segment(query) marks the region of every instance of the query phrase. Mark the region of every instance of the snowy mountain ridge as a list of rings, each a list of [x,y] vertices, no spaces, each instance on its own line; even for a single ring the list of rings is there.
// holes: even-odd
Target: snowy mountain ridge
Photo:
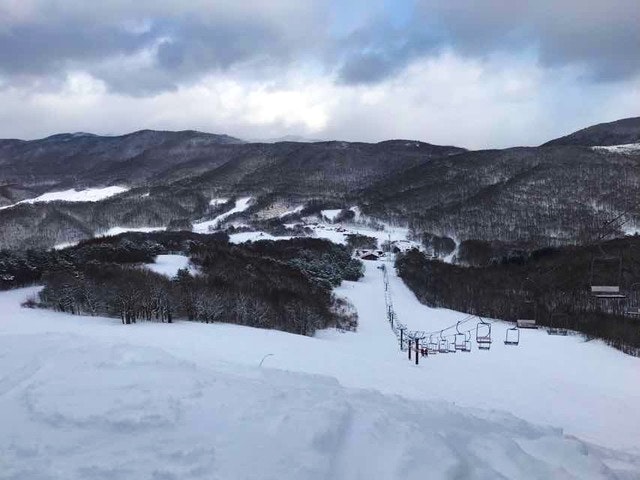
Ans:
[[[472,151],[452,146],[441,146],[410,140],[391,140],[374,143],[331,141],[312,143],[247,143],[224,136],[191,131],[174,132],[142,131],[116,137],[65,134],[32,141],[0,140],[0,206],[19,205],[0,212],[0,222],[8,233],[0,233],[0,248],[50,247],[114,227],[153,228],[166,227],[172,222],[200,222],[216,216],[208,202],[213,198],[256,197],[256,210],[270,202],[287,202],[294,206],[319,203],[321,211],[359,205],[366,214],[383,220],[415,225],[416,230],[451,238],[511,242],[518,248],[539,248],[543,246],[575,243],[588,230],[623,212],[637,193],[638,172],[633,150],[621,148],[596,149],[591,147],[638,143],[640,135],[639,119],[625,119],[536,147]],[[115,186],[130,188],[129,192],[91,205],[48,203],[29,205],[20,202],[51,192]],[[606,204],[607,209],[591,207]]]

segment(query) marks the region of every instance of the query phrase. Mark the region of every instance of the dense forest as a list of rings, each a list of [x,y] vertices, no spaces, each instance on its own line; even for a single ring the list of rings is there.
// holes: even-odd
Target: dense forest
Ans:
[[[415,249],[397,257],[396,267],[399,275],[422,302],[434,307],[444,307],[488,317],[514,321],[519,318],[535,318],[539,325],[572,329],[584,333],[587,337],[604,339],[608,344],[629,354],[640,355],[640,240],[639,236],[613,240],[599,246],[549,248],[507,256],[480,267],[454,265],[431,259]],[[625,298],[611,299],[596,298],[591,292],[591,285],[619,286]]]
[[[262,241],[239,245],[228,244],[225,234],[199,235],[187,232],[163,232],[147,234],[132,233],[81,242],[78,246],[59,251],[0,252],[0,287],[8,288],[37,283],[45,284],[39,298],[28,301],[28,306],[38,306],[75,314],[112,316],[120,318],[124,324],[145,321],[171,322],[177,318],[206,322],[221,322],[273,329],[311,336],[316,329],[332,327],[355,329],[357,322],[356,314],[351,307],[333,296],[331,289],[345,279],[356,280],[362,276],[362,263],[351,258],[350,249],[323,240],[299,238],[288,241]],[[175,278],[169,278],[144,268],[143,264],[153,262],[156,255],[168,253],[188,255],[197,275],[186,269],[179,271]]]
[[[580,146],[550,146],[545,147],[463,152],[454,156],[442,157],[397,173],[373,185],[361,193],[357,202],[365,212],[383,219],[404,222],[417,232],[428,232],[462,241],[466,239],[528,243],[534,248],[577,244],[598,231],[601,225],[623,212],[632,210],[626,228],[640,227],[640,216],[635,206],[640,189],[640,152],[625,154],[613,153]],[[622,236],[625,232],[621,230],[615,234]]]

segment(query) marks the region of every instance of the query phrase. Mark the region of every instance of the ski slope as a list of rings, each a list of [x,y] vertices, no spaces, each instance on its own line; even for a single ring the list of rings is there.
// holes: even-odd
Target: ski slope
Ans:
[[[198,270],[196,266],[190,263],[190,258],[184,255],[172,254],[165,254],[163,255],[157,255],[154,262],[150,264],[146,264],[145,267],[154,272],[171,278],[175,277],[180,269],[187,269],[191,275],[198,275]]]
[[[580,335],[558,336],[548,335],[545,329],[531,330],[521,329],[520,345],[514,346],[504,345],[506,332],[513,324],[498,321],[492,324],[493,343],[490,351],[479,351],[474,343],[472,353],[440,354],[425,359],[418,368],[425,370],[421,380],[434,387],[425,389],[425,396],[453,401],[461,405],[504,410],[529,421],[558,426],[568,433],[599,444],[640,451],[640,359],[626,355],[598,341],[586,342]],[[469,315],[450,310],[429,308],[419,303],[415,296],[396,274],[390,261],[387,265],[394,308],[399,321],[406,325],[408,329],[431,332],[446,328],[465,319]],[[365,312],[377,316],[390,332],[390,327],[384,318],[384,296],[355,283],[344,287],[354,289],[348,295],[360,313]],[[373,282],[382,290],[382,274],[373,266],[377,263],[367,262],[367,274],[362,284]],[[478,322],[466,322],[460,330],[472,329]],[[453,333],[456,329],[449,329],[444,335]]]
[[[222,205],[223,204],[229,201],[229,199],[227,198],[214,198],[210,200],[209,205],[214,206]]]
[[[328,209],[326,210],[321,210],[321,216],[327,219],[332,222],[336,219],[338,215],[342,210],[343,209]]]
[[[320,223],[314,224],[304,224],[304,226],[310,230],[312,238],[318,238],[325,239],[338,244],[346,245],[348,235],[358,234],[375,238],[380,248],[384,241],[389,241],[396,242],[399,247],[404,246],[405,249],[414,248],[422,249],[421,245],[417,242],[407,240],[408,229],[399,227],[386,226],[385,230],[375,230],[359,224],[335,225]],[[249,231],[229,235],[231,243],[243,243],[247,241],[270,240],[286,240],[296,237],[288,235],[275,236],[263,231]],[[288,228],[294,228],[297,224],[292,223],[283,225]]]
[[[96,237],[115,236],[128,232],[137,232],[148,233],[152,232],[163,231],[167,229],[164,227],[124,227],[116,226],[110,228],[104,232],[96,234]]]
[[[256,231],[251,231],[247,232],[242,232],[229,235],[229,243],[239,244],[249,242],[267,240],[277,241],[282,240],[288,240],[295,237],[291,236],[274,236],[266,232]]]
[[[237,199],[233,208],[210,220],[193,224],[193,231],[197,233],[207,233],[220,227],[218,226],[231,215],[242,212],[248,209],[251,204],[253,197],[243,197]]]
[[[640,143],[633,143],[631,144],[627,144],[608,146],[595,146],[590,148],[596,151],[601,151],[614,153],[627,154],[640,153]]]
[[[0,417],[0,479],[29,478],[101,479],[118,478],[350,479],[355,478],[396,479],[503,478],[570,479],[640,478],[639,361],[596,342],[583,343],[578,337],[551,337],[542,332],[524,332],[520,346],[511,349],[495,341],[491,351],[429,357],[415,367],[398,348],[385,317],[381,274],[376,262],[367,262],[366,275],[360,282],[345,282],[336,293],[348,297],[360,312],[359,332],[322,331],[314,338],[224,324],[208,325],[186,322],[122,326],[118,319],[74,316],[19,307],[22,300],[38,291],[37,287],[0,293]],[[443,328],[460,318],[460,313],[423,307],[396,276],[390,278],[395,307],[402,321],[414,329]],[[494,333],[501,333],[502,325],[494,324]]]
[[[118,186],[111,186],[102,188],[93,188],[82,190],[69,189],[64,191],[50,192],[46,193],[34,198],[26,199],[11,205],[0,207],[0,210],[10,208],[20,204],[25,204],[44,203],[57,201],[76,202],[97,202],[125,192],[130,189]]]

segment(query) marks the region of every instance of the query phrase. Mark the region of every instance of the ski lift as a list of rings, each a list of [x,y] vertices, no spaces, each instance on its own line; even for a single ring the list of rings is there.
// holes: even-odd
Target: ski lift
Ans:
[[[456,347],[455,341],[450,341],[448,344],[448,349],[449,353],[455,353],[459,350]]]
[[[466,339],[467,339],[466,335],[459,330],[460,320],[456,325],[456,332],[457,332],[454,336],[454,340],[453,342],[455,350],[460,351],[464,351],[464,350],[466,346]]]
[[[567,327],[568,323],[568,315],[565,313],[555,312],[551,314],[549,321],[549,328],[547,328],[547,333],[551,335],[568,336],[568,331]]]
[[[629,295],[628,299],[629,303],[628,303],[626,308],[625,313],[630,316],[640,317],[640,282],[630,285],[628,291]]]
[[[491,335],[491,324],[486,321],[480,317],[480,321],[476,327],[476,343],[478,344],[478,348],[482,350],[489,350],[492,342]]]
[[[438,341],[433,338],[433,334],[429,336],[429,341],[427,344],[427,350],[429,355],[433,355],[437,354],[439,350],[439,346]]]
[[[621,291],[622,269],[622,257],[607,255],[601,248],[602,255],[593,258],[591,263],[590,282],[591,293],[598,299],[622,299],[626,297]]]
[[[532,299],[528,299],[523,301],[523,302],[518,313],[518,317],[515,325],[519,328],[537,328],[537,312],[536,303]]]
[[[471,336],[471,332],[467,332],[467,334],[465,334],[465,347],[462,351],[467,353],[472,351],[471,349],[472,345]]]
[[[508,328],[506,331],[504,344],[507,345],[517,346],[519,344],[520,336],[520,331],[518,327],[514,326],[515,327]]]
[[[443,331],[440,332],[440,337],[438,343],[438,349],[439,353],[449,353],[449,347],[448,343],[449,343],[446,338],[442,336]]]

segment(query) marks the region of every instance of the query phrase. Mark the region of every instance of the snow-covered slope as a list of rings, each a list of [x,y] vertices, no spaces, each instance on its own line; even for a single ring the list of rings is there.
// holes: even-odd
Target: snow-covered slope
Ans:
[[[112,227],[108,229],[108,230],[98,234],[95,236],[114,236],[119,235],[123,233],[130,232],[142,232],[147,233],[159,231],[163,231],[166,229],[163,227]]]
[[[265,369],[217,365],[203,367],[177,358],[161,350],[58,335],[18,336],[4,351],[4,360],[14,368],[14,376],[4,380],[0,400],[6,420],[0,437],[3,465],[2,478],[127,479],[157,478],[178,479],[350,479],[361,478],[394,479],[453,478],[553,478],[606,479],[612,474],[596,450],[577,440],[564,437],[558,430],[532,426],[506,414],[462,410],[450,405],[403,400],[371,391],[346,389],[330,378]]]
[[[244,243],[250,241],[273,240],[275,241],[280,240],[288,240],[294,237],[288,236],[274,236],[266,232],[251,231],[249,232],[242,232],[229,235],[229,242],[237,244]]]
[[[115,226],[117,227],[112,227],[105,231],[100,232],[96,232],[95,237],[99,237],[114,236],[119,235],[123,233],[130,232],[139,232],[148,233],[152,232],[163,231],[167,229],[164,227],[123,227]],[[68,242],[57,244],[52,248],[59,250],[74,246],[78,244],[79,240],[78,241]]]
[[[23,200],[14,204],[2,207],[0,209],[10,208],[20,204],[31,203],[42,203],[58,201],[75,202],[97,202],[122,193],[126,192],[128,188],[116,186],[101,188],[94,188],[82,190],[78,190],[72,189],[64,191],[53,192],[49,192],[34,198]]]
[[[627,154],[634,153],[640,153],[640,143],[633,143],[631,144],[618,145],[608,146],[596,146],[592,147],[593,150],[598,151]]]
[[[190,263],[189,257],[183,255],[168,254],[156,256],[154,263],[146,265],[146,268],[152,271],[171,278],[175,276],[180,269],[188,269],[191,274],[197,274],[198,271],[196,267]]]
[[[222,205],[223,204],[229,201],[229,199],[227,198],[214,198],[210,200],[209,205],[214,206]]]
[[[341,209],[329,209],[327,210],[322,210],[321,213],[322,216],[332,222],[335,221],[336,218],[341,211]]]
[[[428,370],[422,379],[434,388],[425,388],[425,396],[450,400],[462,405],[505,410],[529,421],[562,427],[566,432],[597,443],[619,448],[634,449],[640,451],[640,359],[626,355],[598,341],[585,341],[580,335],[550,336],[545,329],[533,330],[521,329],[520,345],[516,346],[505,345],[506,329],[514,325],[497,321],[492,324],[492,345],[489,351],[478,351],[475,345],[471,353],[445,354],[427,358],[421,368]],[[449,327],[465,319],[469,315],[450,310],[429,308],[421,304],[388,263],[390,287],[396,316],[409,330],[435,331]],[[383,321],[385,301],[382,295],[366,294],[358,284],[348,284],[356,290],[351,296],[359,312],[369,310]],[[371,273],[374,269],[370,262],[364,282],[379,280],[382,289],[382,280],[372,278]],[[461,331],[475,327],[478,321],[468,321],[461,326]],[[455,328],[443,333],[451,335]]]
[[[210,229],[215,230],[228,217],[236,213],[242,212],[248,209],[252,201],[252,197],[243,197],[236,200],[233,208],[211,220],[210,220],[193,224],[193,231],[197,233],[208,233]]]
[[[0,478],[119,478],[348,479],[357,478],[572,479],[640,478],[640,387],[638,381],[640,361],[595,342],[584,343],[578,337],[554,338],[542,332],[525,332],[519,347],[509,348],[496,341],[491,351],[444,355],[424,360],[415,367],[398,348],[385,318],[381,272],[368,262],[365,278],[358,282],[346,282],[337,292],[350,298],[360,313],[358,333],[322,332],[314,338],[230,325],[142,323],[124,327],[115,319],[76,317],[45,311],[22,309],[18,304],[38,288],[0,292],[0,416]],[[409,328],[444,328],[460,317],[460,313],[423,307],[393,274],[390,279],[396,311]],[[493,325],[496,338],[503,330],[502,324]]]

